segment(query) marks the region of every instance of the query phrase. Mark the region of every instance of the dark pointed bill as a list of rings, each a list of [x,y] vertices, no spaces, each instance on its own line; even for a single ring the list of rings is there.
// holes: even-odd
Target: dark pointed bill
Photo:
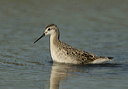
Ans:
[[[43,37],[45,36],[45,33],[42,33],[44,34],[40,36],[34,43],[35,43]]]

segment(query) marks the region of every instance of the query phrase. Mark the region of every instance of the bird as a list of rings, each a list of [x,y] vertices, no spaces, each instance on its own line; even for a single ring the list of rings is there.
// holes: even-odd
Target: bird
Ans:
[[[53,62],[61,63],[72,64],[81,64],[79,65],[83,64],[81,65],[86,64],[99,64],[106,63],[106,62],[114,60],[113,57],[108,57],[98,56],[88,52],[75,48],[61,41],[60,40],[60,34],[59,29],[56,24],[50,24],[47,26],[46,27],[42,35],[36,40],[35,40],[34,44],[35,43],[43,37],[47,35],[50,35],[50,49],[51,55]]]

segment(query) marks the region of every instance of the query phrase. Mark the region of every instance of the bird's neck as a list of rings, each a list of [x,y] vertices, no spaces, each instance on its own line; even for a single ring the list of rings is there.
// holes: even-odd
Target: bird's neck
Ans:
[[[59,32],[56,32],[50,36],[50,46],[53,45],[58,45],[60,41],[59,38]]]

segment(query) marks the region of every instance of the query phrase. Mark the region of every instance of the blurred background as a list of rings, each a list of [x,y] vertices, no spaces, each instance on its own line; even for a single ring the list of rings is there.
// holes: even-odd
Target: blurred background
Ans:
[[[120,64],[121,66],[115,69],[112,73],[113,69],[108,71],[112,74],[116,74],[117,76],[113,75],[107,77],[107,79],[111,78],[111,77],[115,76],[115,80],[109,80],[112,82],[119,80],[120,84],[116,83],[112,85],[110,83],[109,88],[116,89],[128,89],[127,83],[128,63],[128,55],[127,57],[128,51],[128,0],[76,0],[78,1],[72,0],[13,0],[0,0],[0,77],[0,89],[23,89],[21,88],[30,89],[45,89],[49,88],[49,83],[52,63],[49,61],[52,61],[49,50],[49,37],[45,37],[34,45],[33,43],[43,32],[46,26],[52,23],[56,24],[59,27],[61,35],[60,39],[64,42],[73,46],[74,47],[93,53],[97,55],[106,56],[111,56],[115,58],[114,64]],[[62,89],[74,89],[83,88],[87,87],[87,89],[93,89],[93,87],[96,89],[96,85],[94,81],[89,81],[90,84],[94,86],[90,87],[84,84],[88,81],[83,80],[85,76],[84,77],[85,72],[85,68],[83,68],[83,72],[74,71],[76,72],[74,73],[79,75],[79,78],[74,77],[73,76],[74,80],[69,78],[65,82],[61,84]],[[108,89],[107,83],[108,81],[104,81],[104,83],[99,87],[97,89],[101,88]],[[75,86],[77,82],[77,78],[81,83],[79,87]],[[99,73],[105,77],[103,72],[104,68]],[[100,82],[105,79],[102,77]],[[106,68],[111,69],[111,66]],[[98,70],[95,67],[94,70]],[[97,71],[91,71],[93,73]],[[72,83],[73,80],[76,83]],[[107,71],[104,73],[109,73]],[[97,80],[97,74],[96,77]]]

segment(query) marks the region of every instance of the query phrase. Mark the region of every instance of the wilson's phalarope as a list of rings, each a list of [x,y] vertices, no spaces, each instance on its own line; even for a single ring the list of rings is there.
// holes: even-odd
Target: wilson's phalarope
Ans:
[[[51,54],[53,61],[63,63],[81,64],[98,64],[103,63],[109,61],[110,61],[114,58],[110,57],[103,57],[95,55],[91,53],[86,52],[75,48],[71,46],[66,44],[66,43],[61,42],[59,39],[60,34],[59,31],[59,27],[58,29],[57,25],[53,24],[51,24],[47,26],[42,36],[37,39],[34,43],[35,43],[40,39],[46,35],[50,35],[50,48]]]

